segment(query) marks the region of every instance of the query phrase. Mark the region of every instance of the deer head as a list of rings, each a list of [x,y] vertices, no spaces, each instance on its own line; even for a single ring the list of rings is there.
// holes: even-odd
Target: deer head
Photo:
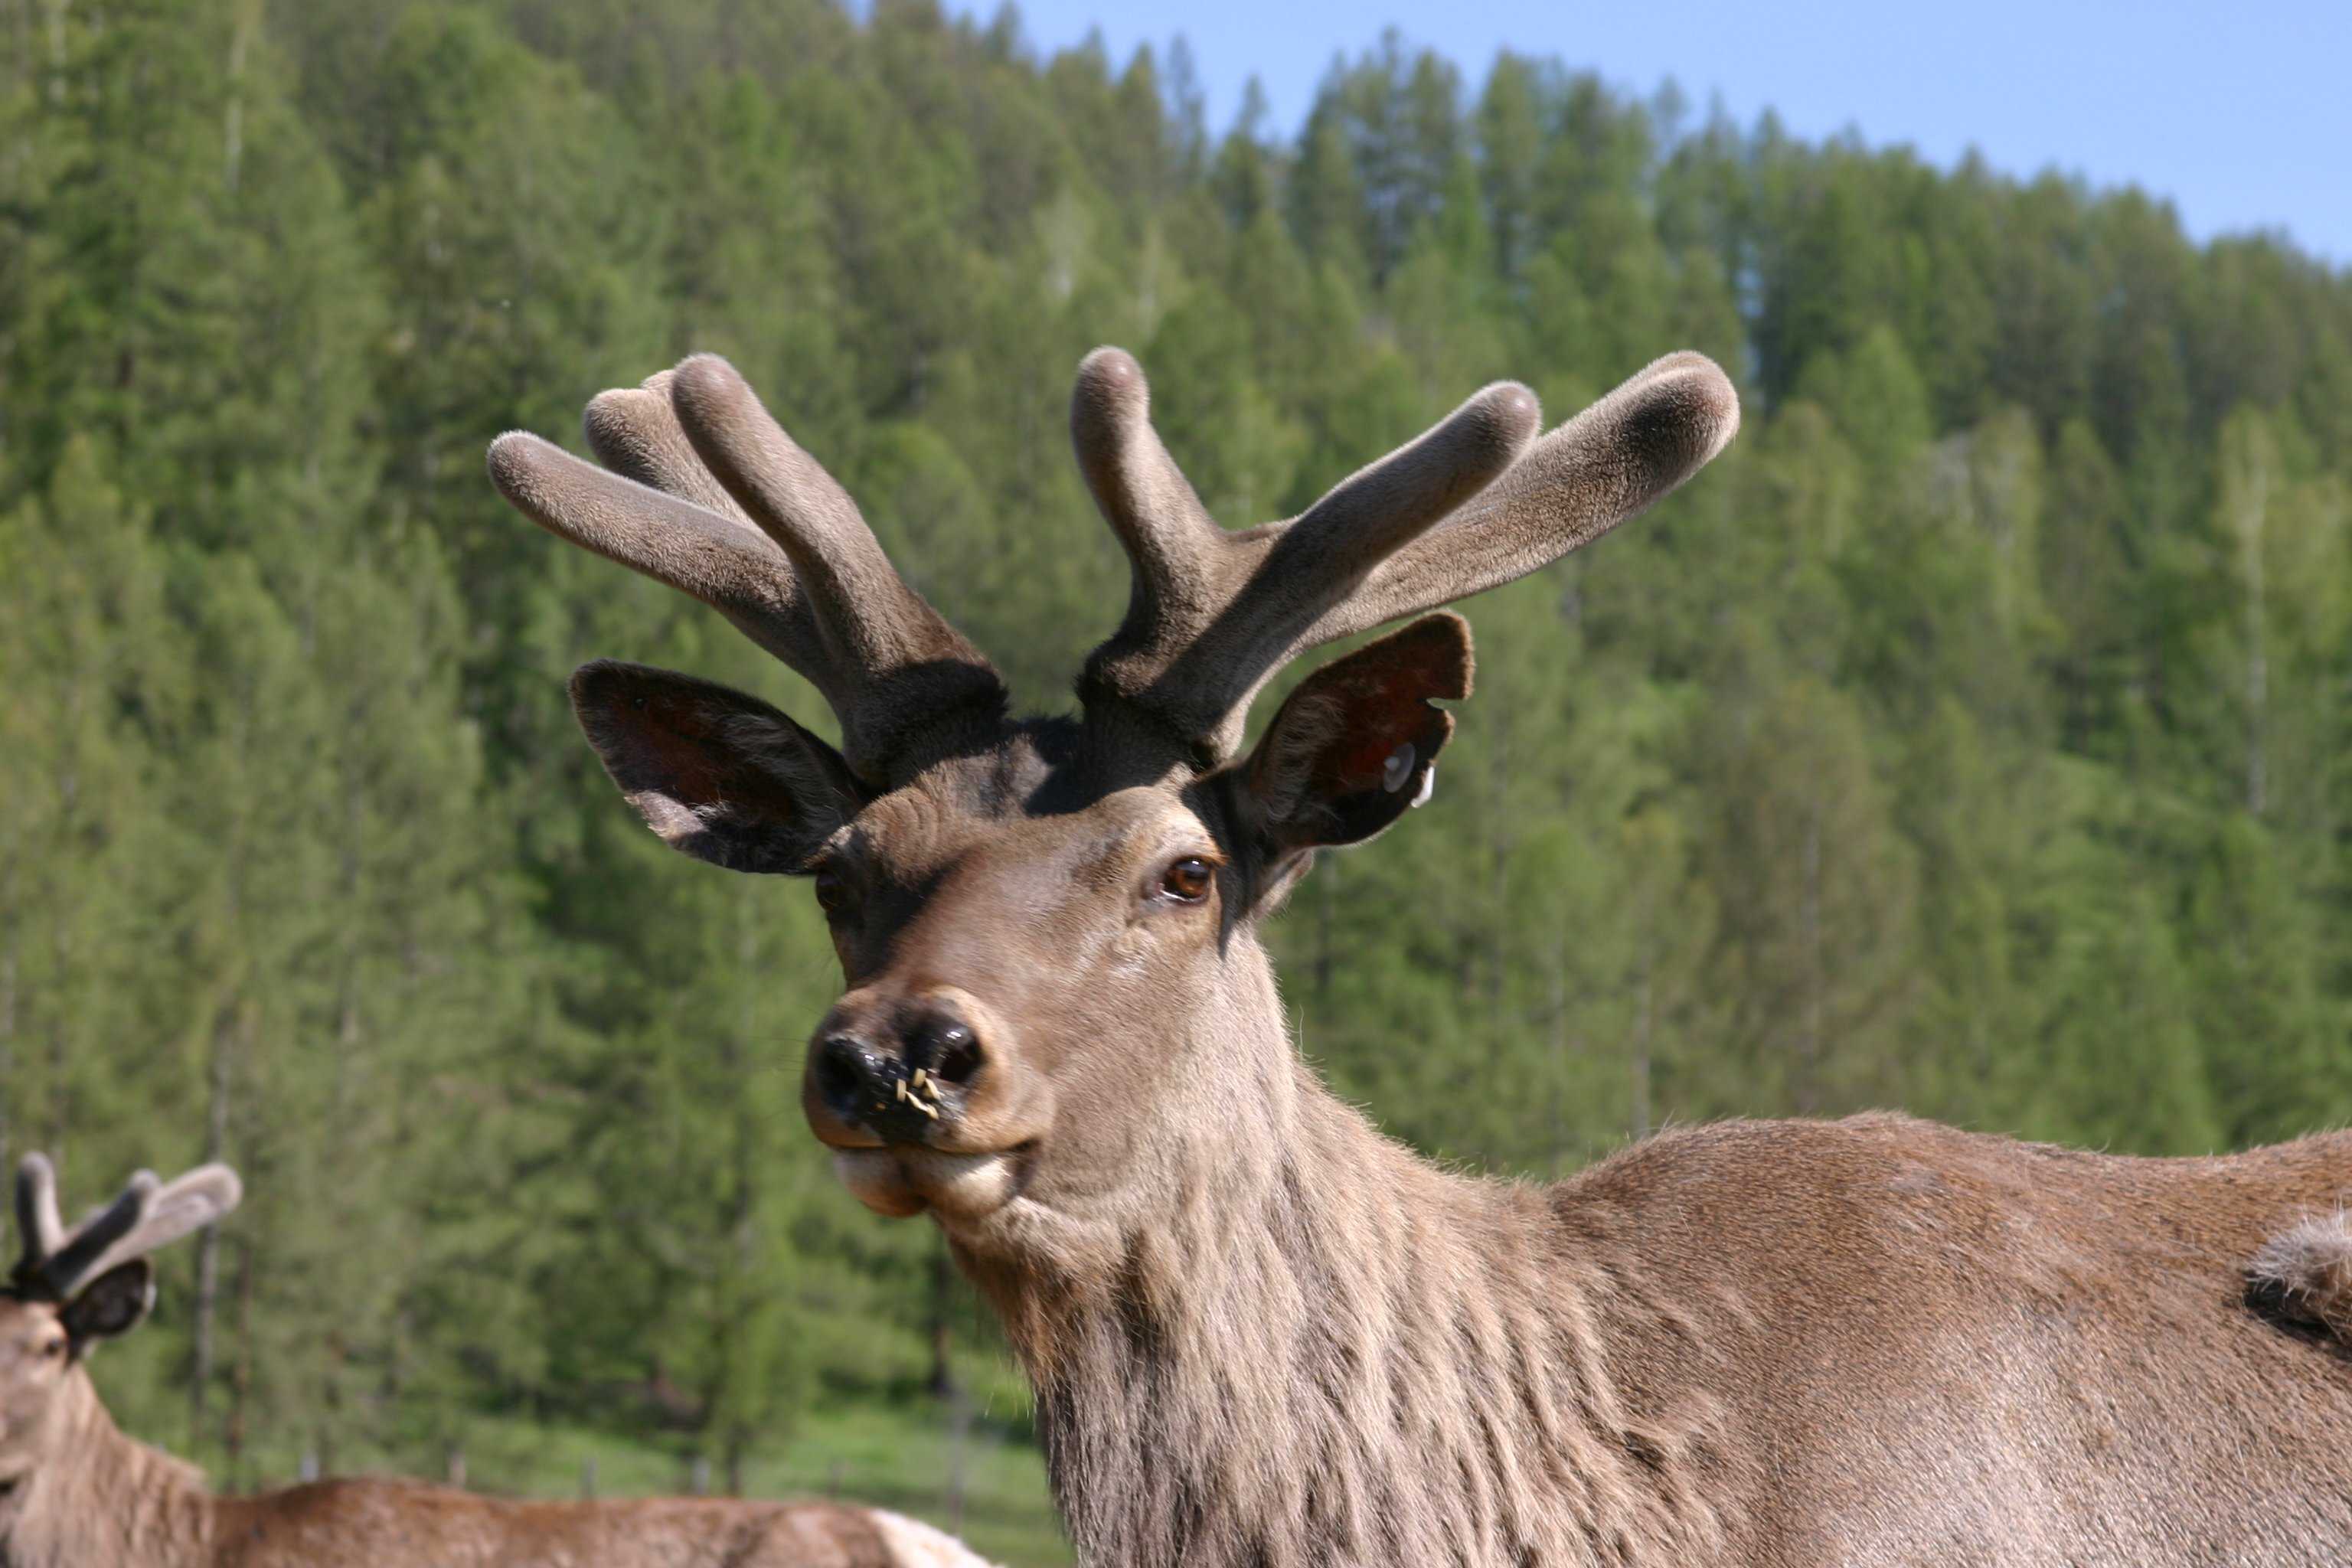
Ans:
[[[61,1222],[54,1169],[46,1156],[27,1154],[18,1168],[15,1200],[22,1252],[0,1297],[0,1483],[13,1483],[37,1467],[51,1436],[52,1414],[96,1343],[128,1332],[144,1320],[155,1299],[151,1253],[231,1212],[242,1194],[236,1173],[224,1165],[206,1165],[163,1185],[152,1172],[138,1172],[117,1198],[68,1231]]]
[[[1151,428],[1144,374],[1128,353],[1102,348],[1079,366],[1071,426],[1083,476],[1133,567],[1126,615],[1083,668],[1076,717],[1014,720],[989,663],[897,575],[848,497],[780,427],[728,363],[706,355],[589,405],[585,432],[603,468],[519,432],[492,445],[488,467],[504,496],[543,528],[700,598],[821,689],[841,721],[838,750],[758,699],[680,674],[607,661],[583,667],[571,683],[577,717],[625,797],[667,843],[723,868],[810,876],[829,921],[846,989],[813,1033],[803,1076],[805,1115],[858,1197],[886,1215],[937,1214],[969,1260],[1008,1253],[1075,1265],[1165,1213],[1181,1192],[1281,1135],[1297,1068],[1256,928],[1320,848],[1368,841],[1423,799],[1473,671],[1467,625],[1434,613],[1320,668],[1290,695],[1252,750],[1240,746],[1250,700],[1277,668],[1311,648],[1511,581],[1592,540],[1671,490],[1722,449],[1738,427],[1737,395],[1717,365],[1695,353],[1662,358],[1549,436],[1525,386],[1489,385],[1421,437],[1349,477],[1297,518],[1229,532],[1211,519]]]

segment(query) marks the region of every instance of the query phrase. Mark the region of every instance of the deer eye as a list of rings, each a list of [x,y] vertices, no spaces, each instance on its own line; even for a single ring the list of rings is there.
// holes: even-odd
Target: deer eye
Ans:
[[[820,868],[814,875],[814,889],[820,907],[829,919],[840,917],[850,901],[847,879],[836,866],[827,865]]]
[[[1186,857],[1174,861],[1164,869],[1160,881],[1159,891],[1164,897],[1181,903],[1198,903],[1205,899],[1213,884],[1213,870],[1208,860],[1196,857]]]

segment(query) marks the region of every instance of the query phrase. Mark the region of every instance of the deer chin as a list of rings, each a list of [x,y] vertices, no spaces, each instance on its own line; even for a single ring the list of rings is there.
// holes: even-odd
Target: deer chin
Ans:
[[[1022,1160],[1018,1152],[952,1152],[904,1144],[834,1151],[835,1172],[850,1192],[870,1209],[887,1217],[903,1218],[931,1211],[943,1220],[975,1221],[998,1212],[1017,1198],[1022,1182]]]

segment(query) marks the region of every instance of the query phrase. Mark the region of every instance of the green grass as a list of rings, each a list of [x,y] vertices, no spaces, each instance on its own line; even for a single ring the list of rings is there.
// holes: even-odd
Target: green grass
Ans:
[[[825,1498],[892,1509],[946,1529],[1007,1568],[1053,1568],[1074,1561],[1048,1496],[1042,1458],[1001,1397],[992,1414],[983,1390],[961,1444],[960,1504],[954,1484],[960,1459],[948,1413],[932,1402],[822,1405],[801,1415],[789,1438],[771,1444],[746,1462],[745,1492],[756,1498]],[[595,1493],[607,1497],[683,1493],[691,1481],[675,1440],[640,1438],[592,1427],[539,1425],[521,1418],[476,1416],[465,1422],[463,1445],[470,1489],[517,1496],[580,1496],[593,1464]],[[266,1443],[255,1453],[252,1473],[237,1479],[215,1471],[215,1481],[239,1489],[284,1484],[298,1472],[299,1455]],[[332,1468],[342,1473],[404,1473],[415,1470],[382,1454],[357,1451],[331,1456]]]
[[[908,1412],[890,1407],[863,1406],[811,1418],[797,1439],[773,1464],[779,1490],[834,1496],[890,1508],[925,1519],[963,1537],[974,1549],[1013,1568],[1039,1568],[1074,1561],[1048,1496],[1042,1458],[1032,1443],[1012,1438],[984,1420],[972,1420],[961,1448],[962,1494],[960,1516],[950,1484],[958,1460],[949,1422],[940,1416],[910,1421]]]
[[[921,1391],[930,1359],[927,1335],[886,1319],[845,1313],[811,1319],[805,1329],[818,1337],[804,1349],[813,1365],[857,1369],[858,1379],[814,1377],[807,1400],[747,1456],[742,1489],[752,1498],[825,1498],[892,1509],[948,1530],[1006,1568],[1055,1568],[1074,1562],[1049,1498],[1043,1462],[1033,1435],[1031,1392],[1017,1368],[970,1325],[954,1348],[953,1372],[966,1394],[961,1440],[953,1411]],[[539,1419],[527,1407],[497,1413],[435,1403],[418,1392],[404,1413],[411,1425],[383,1420],[385,1412],[353,1409],[338,1426],[332,1448],[315,1457],[327,1474],[404,1475],[434,1481],[446,1480],[446,1444],[462,1448],[468,1489],[487,1494],[551,1498],[579,1497],[592,1470],[597,1496],[680,1495],[692,1489],[688,1436],[633,1423],[627,1416]],[[243,1462],[232,1465],[215,1447],[188,1444],[188,1405],[168,1360],[169,1342],[142,1336],[110,1351],[92,1367],[102,1396],[124,1430],[197,1461],[222,1491],[247,1492],[288,1485],[302,1472],[305,1447],[318,1436],[257,1413]],[[709,1481],[715,1491],[726,1484],[714,1455]],[[209,1422],[216,1433],[225,1413],[215,1399]]]

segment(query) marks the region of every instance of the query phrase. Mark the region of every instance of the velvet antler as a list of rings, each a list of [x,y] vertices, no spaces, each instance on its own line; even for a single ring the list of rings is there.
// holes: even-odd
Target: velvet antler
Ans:
[[[1079,687],[1090,715],[1132,714],[1200,763],[1231,756],[1254,693],[1286,662],[1316,646],[1512,581],[1586,543],[1673,489],[1724,448],[1739,424],[1735,389],[1711,360],[1685,352],[1658,361],[1541,439],[1535,395],[1513,382],[1486,387],[1426,434],[1349,477],[1297,518],[1229,533],[1210,518],[1151,427],[1144,374],[1129,354],[1105,347],[1081,363],[1072,408],[1073,440],[1086,481],[1132,563],[1130,604],[1117,632],[1090,656]],[[899,783],[919,738],[952,711],[1003,712],[1005,689],[987,661],[898,576],[847,494],[781,429],[730,365],[707,355],[591,403],[584,424],[601,468],[520,431],[499,437],[488,453],[492,479],[516,507],[549,531],[699,598],[818,687],[841,718],[845,759],[866,784]]]
[[[45,1155],[32,1152],[19,1163],[15,1198],[23,1250],[10,1278],[11,1288],[19,1293],[58,1301],[68,1300],[83,1284],[226,1215],[241,1201],[241,1184],[234,1171],[222,1163],[201,1166],[164,1184],[150,1171],[136,1172],[119,1196],[69,1231],[60,1222],[54,1167]]]
[[[1138,710],[1211,761],[1232,754],[1255,691],[1288,660],[1319,645],[1510,582],[1590,542],[1667,493],[1723,449],[1738,426],[1738,396],[1724,373],[1704,355],[1686,352],[1658,360],[1570,422],[1536,441],[1539,413],[1533,393],[1508,382],[1484,388],[1426,434],[1347,478],[1297,519],[1229,533],[1210,519],[1150,425],[1148,391],[1140,368],[1125,352],[1101,348],[1080,364],[1071,420],[1079,466],[1132,563],[1132,598],[1122,626],[1089,658],[1080,689],[1089,708]]]
[[[488,460],[492,479],[513,506],[551,531],[688,594],[719,610],[749,637],[816,685],[841,720],[844,756],[868,783],[889,783],[917,736],[947,711],[973,706],[1002,711],[1004,689],[989,663],[898,574],[850,497],[773,419],[744,380],[721,358],[700,354],[631,390],[606,391],[590,404],[584,422],[590,445],[607,468],[596,468],[527,433],[512,432],[493,442]]]

